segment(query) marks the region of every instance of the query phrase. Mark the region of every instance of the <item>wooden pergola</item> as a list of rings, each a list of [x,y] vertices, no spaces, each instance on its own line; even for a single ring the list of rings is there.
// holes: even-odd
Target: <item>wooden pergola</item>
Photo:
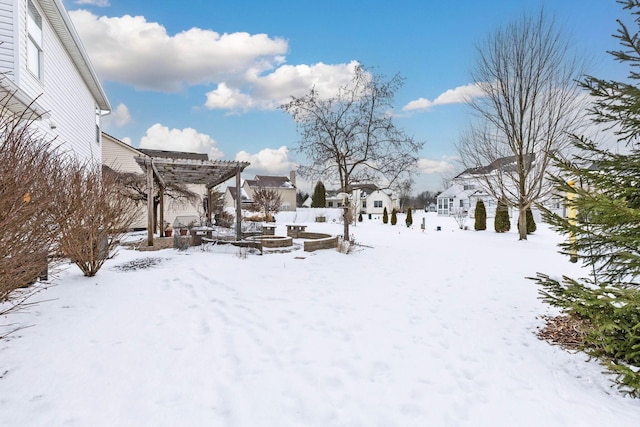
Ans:
[[[207,220],[211,223],[211,190],[216,186],[234,177],[236,181],[236,188],[240,188],[240,181],[241,173],[250,163],[246,162],[205,160],[196,156],[188,156],[191,153],[165,152],[146,150],[147,156],[139,156],[134,158],[146,175],[147,183],[148,233],[148,246],[153,246],[153,206],[154,184],[159,186],[159,224],[164,224],[164,191],[168,184],[201,184],[206,186],[208,198]],[[242,237],[241,228],[241,199],[236,196],[236,239],[240,241]]]

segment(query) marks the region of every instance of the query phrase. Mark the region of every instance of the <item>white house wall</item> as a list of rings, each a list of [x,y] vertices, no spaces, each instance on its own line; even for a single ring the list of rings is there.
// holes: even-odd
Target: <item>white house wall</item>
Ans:
[[[9,78],[14,72],[15,54],[14,39],[16,30],[14,10],[14,0],[0,0],[0,72]]]
[[[27,0],[0,0],[0,68],[30,99],[37,99],[39,105],[50,114],[50,118],[35,122],[36,127],[48,138],[55,138],[65,152],[73,152],[81,161],[93,161],[100,164],[101,151],[96,132],[96,101],[88,87],[41,8],[37,0],[32,0],[42,17],[43,47],[42,77],[40,81],[27,67],[27,44],[28,40],[26,19],[27,15]],[[55,129],[51,128],[51,123],[55,123]]]

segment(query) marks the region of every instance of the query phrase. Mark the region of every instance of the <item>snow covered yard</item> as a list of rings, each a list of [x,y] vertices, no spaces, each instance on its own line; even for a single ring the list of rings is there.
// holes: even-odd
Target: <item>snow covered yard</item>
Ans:
[[[93,278],[84,278],[74,266],[61,273],[56,285],[39,296],[49,300],[23,314],[0,320],[35,325],[0,343],[0,426],[612,426],[639,426],[640,402],[619,395],[598,363],[538,340],[535,334],[549,308],[539,301],[535,284],[524,277],[540,272],[578,276],[587,274],[556,253],[557,236],[540,223],[528,242],[518,242],[515,231],[505,234],[459,230],[452,219],[427,214],[426,231],[419,230],[423,213],[414,213],[414,228],[406,228],[402,216],[395,227],[368,220],[351,229],[355,239],[365,247],[347,256],[332,250],[238,256],[239,249],[205,252],[201,250],[142,252],[123,249]],[[342,225],[308,223],[308,230],[341,234]],[[276,234],[283,235],[293,217],[279,214]]]

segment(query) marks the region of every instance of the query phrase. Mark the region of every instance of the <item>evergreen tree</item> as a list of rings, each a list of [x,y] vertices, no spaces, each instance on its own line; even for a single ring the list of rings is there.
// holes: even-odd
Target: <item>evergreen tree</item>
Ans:
[[[397,223],[397,213],[395,207],[393,210],[392,208],[391,218],[390,223],[391,221],[391,225],[396,225]]]
[[[530,207],[526,209],[526,222],[527,234],[531,234],[535,232],[537,228],[533,215],[531,208]]]
[[[413,221],[412,218],[412,209],[409,207],[407,210],[406,218],[405,222],[406,222],[407,227],[411,227]]]
[[[362,222],[363,220],[362,212],[359,212],[358,219],[359,222]]]
[[[383,212],[383,217],[382,219],[384,224],[387,224],[389,219],[388,216],[387,208],[385,206]]]
[[[324,185],[322,181],[318,181],[316,185],[312,196],[312,200],[311,207],[319,207],[323,208],[326,207],[326,190]]]
[[[583,347],[586,352],[601,359],[614,375],[622,391],[640,398],[640,372],[632,368],[640,365],[640,336],[638,329],[640,322],[640,187],[637,182],[640,175],[640,109],[639,73],[632,67],[626,83],[587,77],[582,85],[596,100],[591,112],[593,121],[615,129],[619,139],[627,144],[628,153],[620,154],[601,147],[584,137],[576,137],[574,143],[576,155],[568,159],[556,155],[552,159],[560,172],[552,178],[557,194],[568,194],[567,208],[578,212],[568,219],[543,209],[543,217],[553,229],[567,235],[567,241],[561,244],[561,252],[579,260],[592,269],[590,277],[585,279],[564,278],[561,283],[540,272],[535,279],[542,288],[540,293],[544,301],[583,321],[586,328]],[[636,67],[640,62],[640,40],[638,31],[631,31],[619,20],[620,28],[615,36],[621,43],[623,49],[611,53],[617,61]],[[640,3],[636,0],[619,1],[636,18],[634,22],[639,23]]]
[[[483,200],[478,200],[476,204],[474,214],[475,218],[474,229],[477,231],[482,230],[486,230],[486,209]]]
[[[505,201],[501,199],[498,202],[494,222],[494,227],[496,232],[500,233],[509,231],[511,226],[510,221],[509,214],[509,210],[507,205]]]

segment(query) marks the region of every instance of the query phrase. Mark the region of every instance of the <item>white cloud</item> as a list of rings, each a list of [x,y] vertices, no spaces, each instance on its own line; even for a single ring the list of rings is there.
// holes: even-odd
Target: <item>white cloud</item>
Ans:
[[[236,154],[235,161],[242,161],[251,163],[247,170],[253,171],[257,174],[263,173],[272,174],[283,174],[288,176],[289,171],[297,169],[297,165],[288,158],[289,150],[285,145],[277,149],[273,149],[267,148],[262,150],[256,154],[251,154],[245,151],[241,151]]]
[[[418,167],[420,171],[425,174],[438,174],[451,172],[455,170],[454,165],[447,159],[439,160],[435,160],[423,158],[418,160]]]
[[[99,7],[106,7],[110,6],[109,0],[77,0],[73,3],[81,5],[91,5]]]
[[[484,92],[479,84],[468,84],[468,85],[456,87],[455,89],[450,89],[441,94],[435,99],[433,101],[423,98],[411,101],[401,109],[404,111],[425,111],[436,105],[452,104],[459,103],[467,103],[474,98],[483,96]]]
[[[130,137],[124,137],[120,140],[126,144],[131,146],[132,145],[132,141]]]
[[[127,106],[121,102],[110,114],[104,117],[105,125],[113,125],[117,127],[122,127],[132,122],[132,119]]]
[[[140,148],[199,153],[208,153],[209,159],[214,160],[222,158],[223,154],[217,147],[216,141],[206,134],[198,133],[194,128],[176,129],[170,129],[158,123],[156,123],[147,130],[146,135],[140,140]]]
[[[311,65],[282,65],[270,74],[262,75],[255,71],[247,73],[247,82],[239,87],[232,87],[226,82],[219,84],[218,88],[206,94],[207,98],[206,107],[212,109],[229,109],[246,111],[252,109],[275,109],[289,100],[291,96],[299,97],[304,95],[314,86],[321,96],[333,96],[339,88],[348,84],[353,76],[354,69],[359,65],[356,60],[346,64],[329,65],[322,63]]]
[[[271,38],[265,34],[251,34],[244,32],[218,34],[214,31],[194,28],[170,36],[161,24],[147,21],[143,16],[99,17],[86,10],[77,10],[69,13],[99,75],[104,79],[128,84],[137,88],[172,92],[180,90],[184,84],[194,85],[238,80],[245,81],[247,77],[272,69],[284,62],[284,55],[288,49],[288,42],[281,38]]]

